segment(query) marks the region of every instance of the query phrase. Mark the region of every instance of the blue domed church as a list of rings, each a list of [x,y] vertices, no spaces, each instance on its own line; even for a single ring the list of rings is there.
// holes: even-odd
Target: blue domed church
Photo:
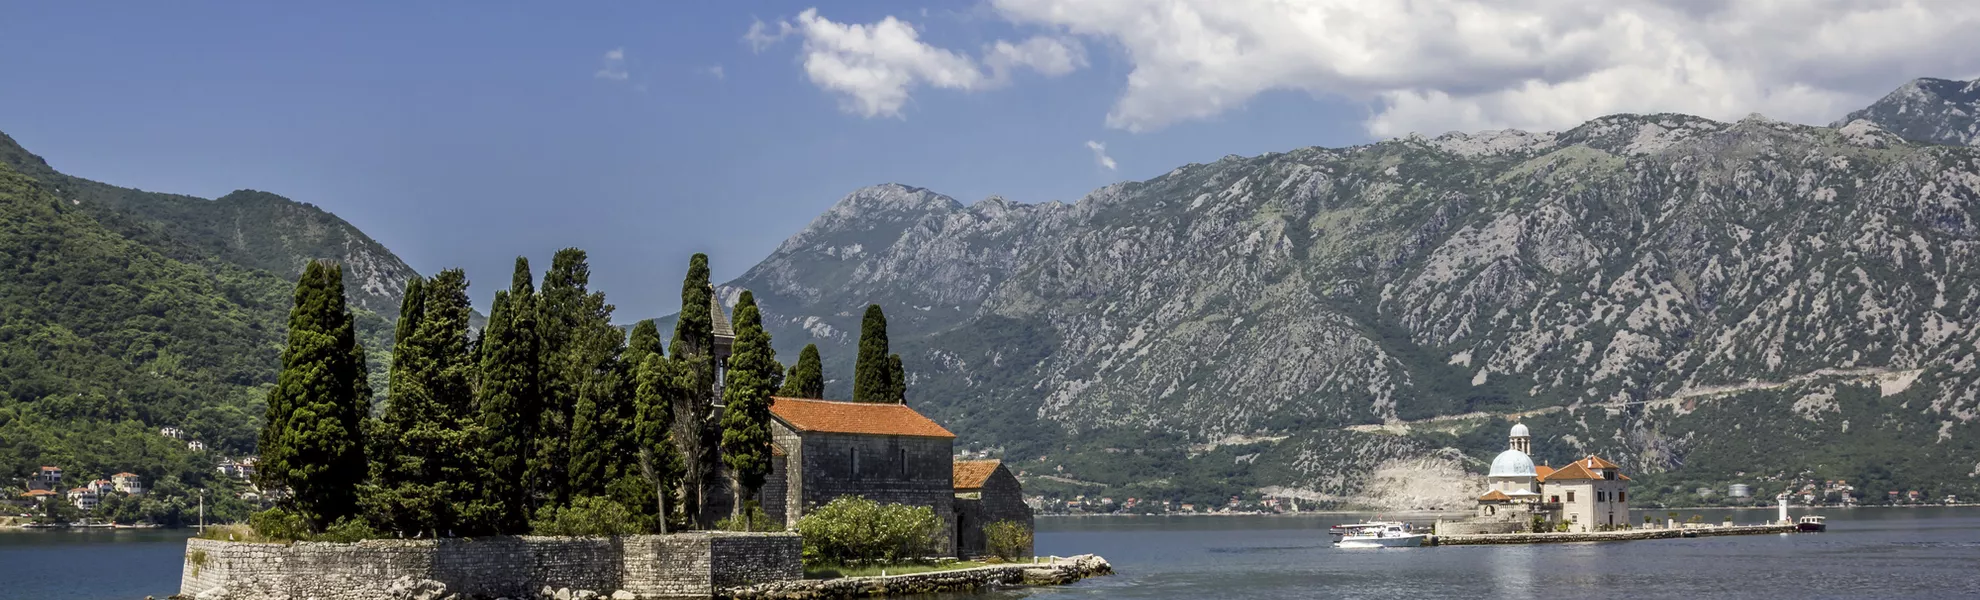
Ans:
[[[1530,430],[1522,423],[1516,423],[1510,431],[1508,449],[1495,456],[1486,478],[1487,491],[1478,498],[1476,518],[1466,523],[1450,525],[1471,533],[1511,533],[1536,528],[1582,532],[1628,528],[1628,477],[1621,474],[1618,466],[1592,454],[1559,468],[1535,464],[1530,455],[1532,449]]]

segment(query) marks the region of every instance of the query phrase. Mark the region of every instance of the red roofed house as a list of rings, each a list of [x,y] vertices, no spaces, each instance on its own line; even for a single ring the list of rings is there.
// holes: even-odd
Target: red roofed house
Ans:
[[[1031,509],[1024,501],[1021,483],[999,460],[959,461],[953,463],[953,482],[957,523],[957,556],[966,558],[987,555],[988,544],[983,532],[984,525],[1005,521],[1017,522],[1029,531],[1035,527]],[[1133,505],[1136,499],[1128,499],[1128,505]],[[1026,547],[1023,551],[1028,555],[1032,548]]]
[[[952,461],[954,434],[903,404],[863,403],[783,398],[774,398],[771,408],[773,445],[772,470],[758,496],[766,514],[793,526],[805,511],[849,494],[880,502],[930,507],[944,524],[935,541],[938,555],[954,556],[957,533]]]

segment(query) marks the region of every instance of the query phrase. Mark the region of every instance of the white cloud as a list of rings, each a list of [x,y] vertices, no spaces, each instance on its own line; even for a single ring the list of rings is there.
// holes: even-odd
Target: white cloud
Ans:
[[[1090,140],[1085,142],[1085,146],[1092,151],[1098,164],[1103,167],[1111,171],[1116,169],[1117,165],[1116,161],[1107,154],[1105,144],[1095,141]]]
[[[773,33],[770,26],[759,19],[754,19],[751,25],[742,38],[745,43],[749,44],[753,52],[759,53],[781,41],[791,33],[793,29],[790,23],[785,21],[778,22]]]
[[[722,80],[726,78],[725,68],[721,64],[715,64],[698,70],[718,80]]]
[[[594,75],[598,78],[616,81],[626,81],[630,76],[626,69],[624,48],[616,48],[605,53],[602,59],[600,68]]]
[[[1370,103],[1373,109],[1365,127],[1375,135],[1508,127],[1552,130],[1616,112],[1682,112],[1726,120],[1757,112],[1792,121],[1823,124],[1869,102],[1912,76],[1967,76],[1980,71],[1980,56],[1971,40],[1980,28],[1980,3],[1967,0],[1646,0],[1616,3],[1567,0],[990,0],[995,11],[1015,22],[1097,39],[1119,50],[1132,69],[1105,123],[1138,132],[1238,109],[1262,93],[1284,90]]]
[[[819,15],[816,9],[806,9],[791,22],[778,22],[776,35],[769,34],[770,26],[759,21],[743,37],[759,50],[793,32],[803,38],[802,63],[807,77],[813,84],[840,97],[842,110],[868,117],[899,116],[914,88],[924,86],[965,91],[977,91],[1003,87],[1017,69],[1030,69],[1048,76],[1062,76],[1086,65],[1085,50],[1076,40],[1039,36],[1016,43],[999,40],[985,47],[982,60],[926,43],[912,24],[890,16],[872,24],[838,23]]]

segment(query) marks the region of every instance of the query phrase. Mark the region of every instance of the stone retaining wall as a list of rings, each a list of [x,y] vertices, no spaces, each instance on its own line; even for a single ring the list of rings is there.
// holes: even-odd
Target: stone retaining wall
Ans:
[[[1514,521],[1472,521],[1450,522],[1440,521],[1435,524],[1434,531],[1439,535],[1470,535],[1493,534],[1508,534],[1525,532],[1531,528],[1531,524]]]
[[[206,600],[235,598],[312,600],[317,599],[387,600],[403,594],[408,581],[444,585],[446,593],[485,597],[534,597],[545,588],[595,591],[607,595],[622,589],[640,598],[711,597],[720,588],[802,578],[801,539],[793,533],[694,533],[587,538],[522,536],[428,540],[372,540],[349,544],[309,542],[270,544],[188,539],[180,594]]]
[[[1092,555],[1081,555],[1038,564],[1024,563],[902,575],[791,581],[736,587],[718,591],[717,598],[741,600],[833,600],[874,597],[896,597],[949,592],[966,592],[990,587],[1032,585],[1063,585],[1093,576],[1111,574],[1111,565],[1103,558]]]

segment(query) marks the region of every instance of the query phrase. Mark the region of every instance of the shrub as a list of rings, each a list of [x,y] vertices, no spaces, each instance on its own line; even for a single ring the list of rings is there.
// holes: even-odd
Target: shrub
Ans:
[[[855,496],[842,496],[799,519],[797,528],[803,539],[804,557],[808,564],[856,564],[878,561],[891,563],[928,554],[933,550],[932,542],[941,525],[931,508],[880,503]]]
[[[272,508],[268,510],[253,514],[248,521],[253,533],[264,541],[292,541],[309,539],[310,532],[308,521],[300,515],[281,508]]]
[[[1033,539],[1033,535],[1031,529],[1016,521],[999,521],[986,525],[983,529],[986,541],[986,550],[990,555],[1009,561],[1014,561],[1030,557]]]
[[[732,517],[719,520],[716,524],[716,529],[730,531],[744,531],[767,532],[783,531],[784,527],[781,521],[773,522],[757,501],[748,501],[745,510],[749,517],[747,522]]]
[[[347,543],[370,539],[385,537],[372,528],[368,522],[360,518],[346,517],[340,519],[333,523],[322,533],[310,536],[310,541],[336,542]]]
[[[607,536],[639,533],[639,524],[630,511],[618,503],[604,497],[581,497],[573,500],[572,505],[560,509],[546,506],[539,510],[531,525],[534,534],[548,536]]]

